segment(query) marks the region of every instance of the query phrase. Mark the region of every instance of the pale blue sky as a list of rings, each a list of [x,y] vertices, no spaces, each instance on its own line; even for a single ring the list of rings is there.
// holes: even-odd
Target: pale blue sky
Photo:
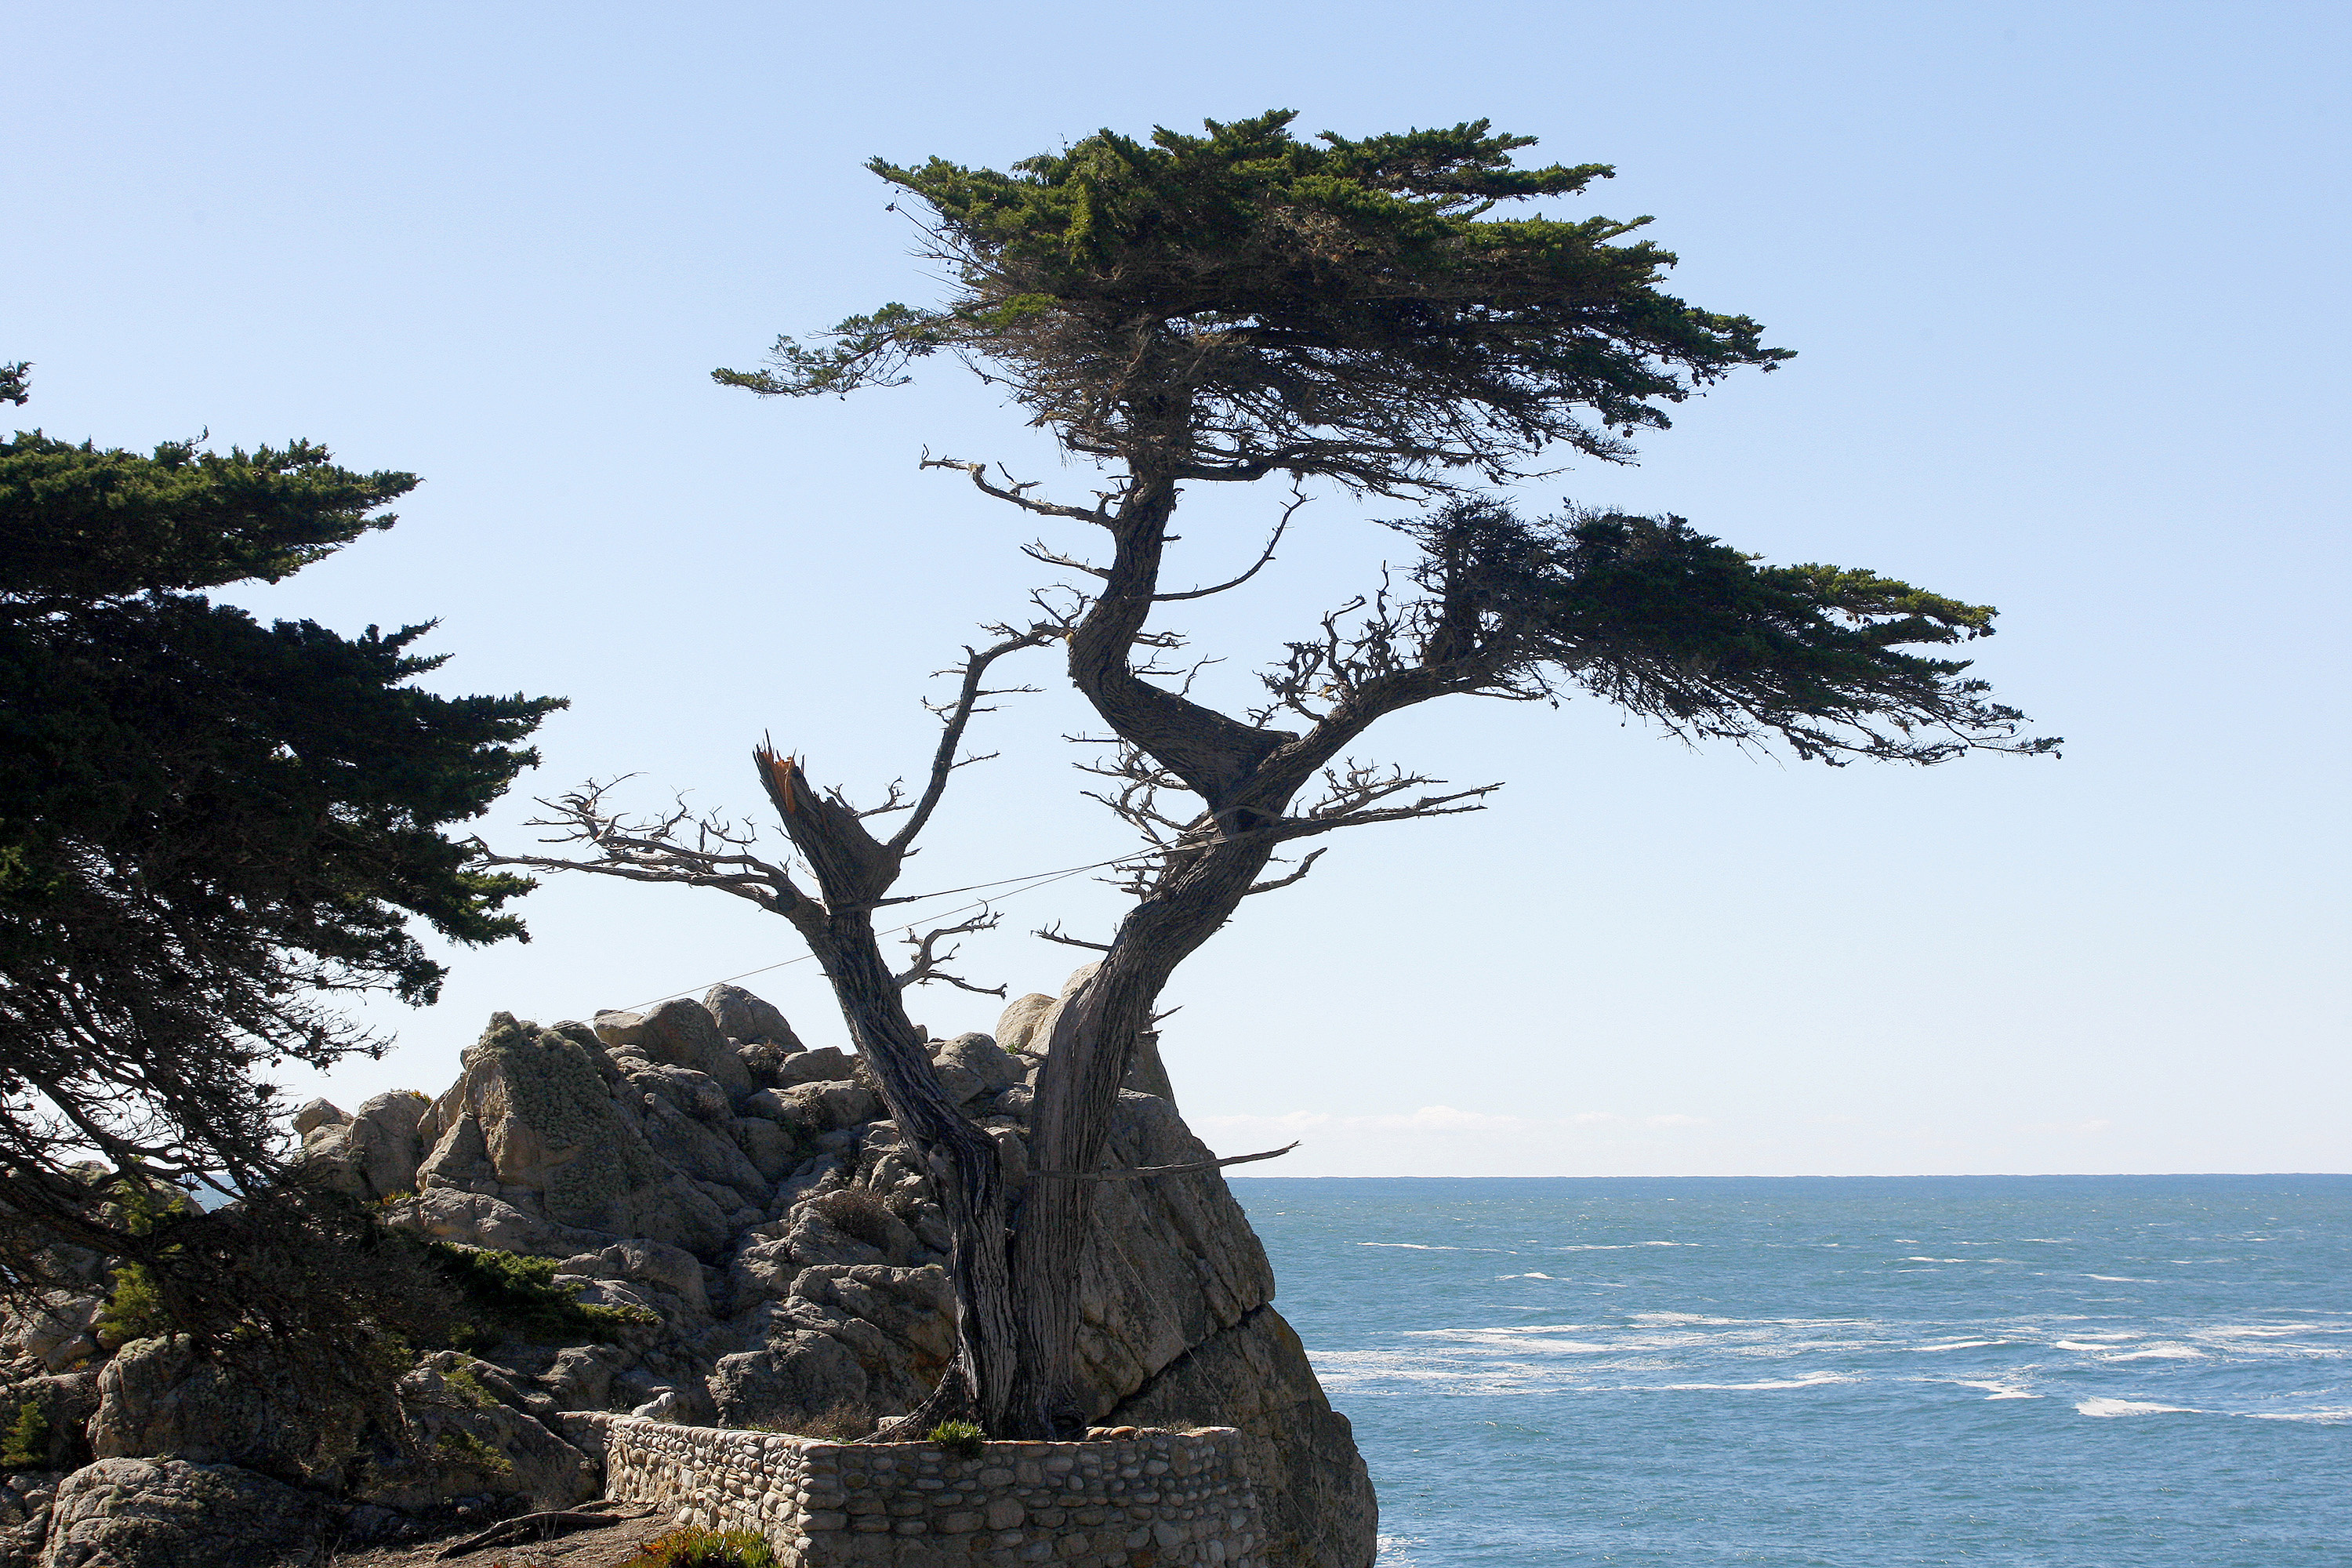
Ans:
[[[1655,214],[1689,298],[1759,317],[1800,359],[1690,406],[1632,469],[1584,468],[1525,492],[1671,511],[1771,558],[1862,563],[2004,610],[1980,668],[2069,748],[2064,761],[1832,771],[1660,742],[1588,703],[1558,712],[1465,701],[1411,716],[1370,750],[1466,783],[1510,781],[1485,816],[1355,834],[1301,887],[1253,904],[1177,981],[1166,1045],[1187,1112],[1228,1150],[1301,1129],[1289,1173],[1714,1173],[2346,1169],[2344,696],[2347,29],[2342,7],[2315,5],[9,5],[0,355],[38,362],[26,422],[110,444],[323,438],[349,463],[423,473],[400,527],[250,604],[345,627],[442,616],[443,688],[566,693],[534,790],[627,771],[710,805],[754,803],[743,752],[764,730],[858,792],[917,766],[929,738],[916,689],[979,622],[1015,612],[1034,570],[1013,549],[1030,531],[914,460],[924,445],[1082,488],[1018,417],[950,366],[845,402],[762,404],[705,379],[793,331],[928,289],[866,155],[1002,163],[1086,133],[1296,107],[1307,128],[1361,133],[1487,116],[1561,160],[1619,167],[1576,212]],[[460,954],[440,1008],[382,1011],[401,1048],[330,1078],[345,1104],[394,1084],[438,1090],[492,1008],[550,1019],[633,1003],[793,955],[788,929],[730,900],[572,880],[531,898],[532,945]],[[1081,721],[1058,693],[1002,715],[912,880],[940,888],[1098,858],[1126,843],[1077,794],[1058,734]],[[1270,579],[1188,623],[1239,672],[1371,574],[1391,538],[1339,497],[1318,501]],[[1081,879],[1008,903],[1006,931],[969,950],[977,975],[1050,990],[1076,955],[1024,934],[1049,918],[1098,930],[1116,900]],[[1204,496],[1179,573],[1230,571],[1275,496]],[[837,1034],[809,964],[753,980],[814,1037]],[[916,1009],[936,1031],[989,1026],[993,1004],[943,993]],[[520,845],[519,808],[485,831]]]

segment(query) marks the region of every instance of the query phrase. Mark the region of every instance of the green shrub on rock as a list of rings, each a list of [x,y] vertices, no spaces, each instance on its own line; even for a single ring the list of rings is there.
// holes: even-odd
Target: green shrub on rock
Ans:
[[[20,1405],[15,1421],[0,1442],[0,1469],[43,1468],[48,1463],[51,1435],[50,1424],[38,1403],[28,1400]]]
[[[928,1438],[950,1456],[962,1458],[977,1458],[982,1455],[987,1436],[981,1426],[966,1421],[945,1421],[934,1426]]]
[[[572,1300],[578,1287],[555,1284],[556,1260],[436,1241],[427,1244],[436,1268],[462,1293],[469,1323],[457,1333],[458,1349],[485,1345],[507,1337],[540,1343],[613,1342],[628,1327],[659,1322],[658,1315],[642,1308],[583,1305]]]
[[[670,1532],[645,1545],[639,1556],[626,1563],[624,1568],[777,1568],[777,1561],[767,1541],[751,1531],[718,1531],[696,1528],[687,1528]]]

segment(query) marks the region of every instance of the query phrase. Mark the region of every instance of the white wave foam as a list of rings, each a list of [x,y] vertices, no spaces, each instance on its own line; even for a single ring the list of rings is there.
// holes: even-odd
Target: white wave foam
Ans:
[[[1996,1381],[1955,1380],[1958,1386],[1985,1390],[1987,1400],[2030,1399],[2042,1397],[2011,1383]]]
[[[2244,1412],[2248,1418],[2328,1424],[2339,1424],[2352,1419],[2352,1407],[2301,1412]]]
[[[1658,1391],[1775,1391],[1819,1387],[1868,1381],[1855,1374],[1822,1372],[1790,1379],[1769,1380],[1747,1383],[1700,1383],[1655,1385]]]
[[[2155,1280],[2135,1277],[2123,1277],[2105,1276],[2095,1274],[2085,1274],[2083,1278],[2104,1282],[2124,1282],[2158,1283]]]
[[[2205,1352],[2186,1345],[2167,1342],[2145,1348],[2104,1358],[2111,1363],[2118,1363],[2151,1359],[2205,1359]]]
[[[2012,1342],[2002,1339],[1970,1339],[1941,1343],[1927,1343],[1900,1347],[1915,1353],[1931,1353],[1968,1349],[1990,1347]]]
[[[1555,1278],[1540,1271],[1532,1271],[1527,1273],[1497,1277],[1498,1280],[1518,1279],[1528,1279],[1550,1280]]]
[[[2077,1402],[2075,1407],[2078,1413],[2086,1416],[2105,1418],[2169,1413],[2201,1413],[2191,1408],[2112,1398],[2095,1397]]]

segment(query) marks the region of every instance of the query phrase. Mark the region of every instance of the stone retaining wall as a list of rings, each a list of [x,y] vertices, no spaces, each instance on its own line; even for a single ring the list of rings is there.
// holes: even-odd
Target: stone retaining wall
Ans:
[[[893,1568],[1024,1568],[1051,1562],[1071,1568],[1261,1568],[1259,1510],[1234,1428],[1156,1432],[1077,1443],[991,1442],[978,1458],[956,1458],[931,1444],[851,1445],[767,1433],[686,1426],[622,1416],[604,1423],[607,1497],[670,1505],[683,1523],[758,1532],[773,1545],[784,1568],[888,1564]]]

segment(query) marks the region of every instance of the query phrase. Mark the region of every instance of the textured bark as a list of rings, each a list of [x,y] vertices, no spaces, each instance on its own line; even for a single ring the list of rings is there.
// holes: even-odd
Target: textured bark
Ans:
[[[991,1433],[1007,1430],[1019,1344],[1006,1247],[1010,1199],[994,1142],[945,1091],[923,1036],[908,1018],[898,982],[883,957],[870,911],[895,879],[901,856],[868,835],[852,811],[810,790],[795,764],[762,753],[761,777],[796,846],[816,871],[824,908],[805,900],[783,911],[801,931],[827,976],[852,1036],[899,1131],[923,1152],[953,1241],[949,1271],[956,1294],[958,1358],[932,1399],[899,1426],[908,1436],[967,1404]]]

